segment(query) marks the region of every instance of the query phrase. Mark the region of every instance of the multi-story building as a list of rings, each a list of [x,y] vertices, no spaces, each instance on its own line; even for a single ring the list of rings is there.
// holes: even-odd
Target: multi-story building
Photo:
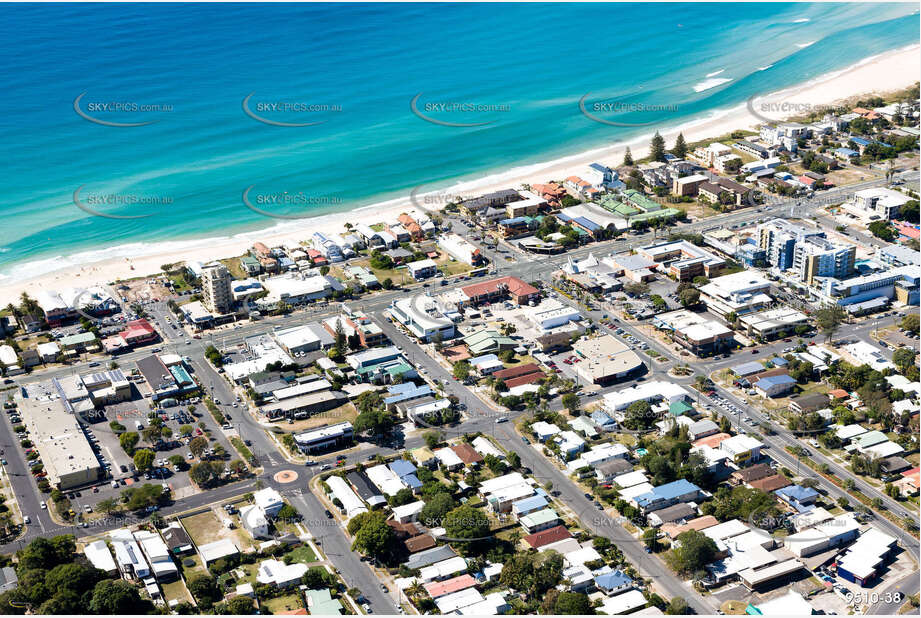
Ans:
[[[795,246],[807,238],[814,237],[824,237],[825,233],[820,230],[796,224],[783,219],[772,219],[758,226],[759,246],[766,252],[766,260],[771,266],[780,270],[786,270],[793,267]]]
[[[201,275],[203,303],[210,312],[217,314],[225,314],[230,312],[233,304],[231,285],[232,278],[228,269],[222,263],[214,263],[203,266]]]
[[[864,219],[883,219],[888,220],[898,215],[901,207],[909,201],[909,197],[895,190],[877,187],[862,190],[855,193],[853,201],[843,203],[844,208]]]
[[[819,236],[809,236],[794,245],[792,269],[798,274],[800,280],[808,285],[812,284],[816,277],[831,277],[839,279],[843,279],[853,275],[856,252],[856,246],[834,243]]]

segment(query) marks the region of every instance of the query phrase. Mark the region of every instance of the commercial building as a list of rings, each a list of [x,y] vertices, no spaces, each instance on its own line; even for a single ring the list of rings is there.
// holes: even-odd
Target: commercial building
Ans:
[[[390,315],[419,339],[427,342],[437,337],[445,340],[453,338],[455,334],[455,320],[463,319],[455,307],[444,303],[436,298],[423,294],[393,300],[389,309]]]
[[[807,327],[809,318],[803,312],[787,307],[781,307],[774,309],[770,309],[745,315],[739,317],[742,326],[748,336],[753,336],[766,341],[779,336],[789,336],[795,333],[799,327]]]
[[[331,337],[335,337],[337,328],[341,328],[347,339],[352,340],[357,337],[362,347],[372,347],[384,344],[387,340],[380,326],[373,321],[370,317],[361,312],[355,311],[353,312],[345,312],[341,315],[328,318],[323,321],[323,326]]]
[[[483,257],[478,247],[474,245],[461,236],[455,233],[451,233],[440,236],[437,242],[439,247],[456,260],[472,266],[477,266],[483,262]],[[524,201],[517,201],[509,204],[505,207],[509,208],[514,205],[521,204],[527,206]]]
[[[333,333],[328,332],[324,324],[313,322],[297,326],[286,328],[274,328],[273,333],[274,339],[284,351],[293,356],[299,356],[306,353],[318,350],[331,348],[334,343]]]
[[[669,274],[673,275],[680,281],[690,281],[699,276],[713,278],[719,275],[725,266],[725,260],[688,241],[682,240],[678,241],[657,243],[636,248],[637,254],[655,262],[663,264]]]
[[[743,271],[721,276],[700,288],[701,298],[709,310],[721,317],[726,318],[732,314],[740,316],[767,308],[773,299],[767,294],[771,286],[769,281],[760,275],[752,271]]]
[[[653,323],[656,327],[670,332],[674,341],[697,356],[707,356],[723,352],[731,347],[733,343],[733,331],[722,324],[703,315],[686,310],[679,310],[663,314],[659,314],[653,317]]]
[[[269,310],[277,308],[279,304],[292,305],[298,305],[329,296],[335,290],[343,290],[342,285],[332,276],[310,275],[295,273],[285,274],[267,278],[263,281],[263,286],[268,293],[265,297],[256,301],[257,306],[262,309]]]
[[[367,513],[368,510],[364,503],[350,487],[344,479],[338,476],[334,475],[326,478],[326,483],[330,490],[329,495],[330,499],[337,499],[341,505],[340,510],[346,517],[351,518],[361,513]]]
[[[325,450],[342,445],[351,444],[354,434],[353,428],[350,422],[347,421],[333,425],[330,425],[307,431],[295,435],[295,440],[298,447],[303,453],[310,453]]]
[[[514,276],[508,276],[473,284],[459,288],[465,299],[460,303],[464,306],[477,306],[484,303],[491,303],[508,298],[513,302],[519,305],[526,305],[533,301],[539,300],[539,291],[533,286]]]
[[[151,399],[156,402],[162,399],[196,391],[198,386],[184,365],[181,357],[174,354],[168,355],[153,355],[139,359],[137,363],[137,368],[145,380],[151,392]]]
[[[901,192],[881,187],[875,187],[862,190],[856,192],[852,201],[845,202],[842,207],[864,220],[880,219],[889,220],[897,216],[902,208],[911,198]]]
[[[604,408],[617,416],[631,404],[637,401],[645,401],[652,403],[663,401],[669,404],[679,401],[686,401],[690,396],[689,392],[679,385],[671,382],[653,381],[643,383],[616,392],[604,394]]]
[[[158,334],[154,328],[146,318],[141,319],[130,321],[125,324],[124,330],[119,333],[119,336],[127,346],[138,346],[158,340]]]
[[[412,278],[418,281],[432,277],[438,272],[437,265],[432,259],[428,258],[411,262],[406,265],[408,272]]]
[[[97,481],[103,474],[102,466],[97,458],[68,401],[58,396],[43,396],[39,398],[24,397],[18,401],[23,420],[28,430],[30,440],[40,454],[49,483],[62,491]]]
[[[582,380],[589,384],[607,384],[632,374],[640,372],[645,366],[641,358],[623,342],[610,335],[604,335],[589,339],[581,339],[574,344],[571,349],[583,360],[572,366],[574,373]]]
[[[231,312],[233,302],[231,284],[232,278],[228,269],[221,262],[203,265],[201,275],[202,301],[206,308],[214,314],[224,315]]]

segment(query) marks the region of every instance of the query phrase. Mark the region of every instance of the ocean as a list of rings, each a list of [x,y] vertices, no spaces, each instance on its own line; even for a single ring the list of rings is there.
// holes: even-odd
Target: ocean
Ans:
[[[169,241],[183,242],[290,224],[290,217],[343,213],[407,194],[419,187],[426,191],[614,143],[745,103],[749,97],[782,89],[849,66],[865,58],[918,42],[919,28],[916,4],[595,4],[42,4],[0,5],[0,74],[5,84],[6,112],[0,116],[0,141],[5,147],[6,194],[0,204],[0,277],[30,277],[59,267],[76,253],[83,260],[140,253]],[[593,121],[579,109],[583,96],[588,113],[619,125]]]

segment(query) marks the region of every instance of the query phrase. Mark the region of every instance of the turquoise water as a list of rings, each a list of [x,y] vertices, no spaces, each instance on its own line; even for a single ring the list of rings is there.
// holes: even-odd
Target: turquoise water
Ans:
[[[5,145],[6,194],[0,205],[6,224],[0,230],[0,273],[20,277],[63,266],[62,256],[93,250],[93,257],[140,253],[165,241],[217,236],[270,227],[279,222],[245,207],[240,196],[249,186],[253,205],[284,216],[345,211],[402,195],[421,184],[428,190],[624,140],[652,131],[650,127],[613,127],[591,121],[579,112],[579,98],[665,106],[662,111],[599,115],[608,119],[670,126],[848,66],[864,58],[916,42],[920,38],[916,4],[660,4],[456,4],[10,5],[0,6],[0,41],[7,107],[0,119],[0,143]],[[472,127],[444,126],[422,120],[410,111],[410,101],[421,92],[419,103],[472,102],[491,106],[484,112],[423,112],[441,122],[490,123]],[[161,106],[161,110],[113,112],[98,108],[103,102]],[[264,105],[277,102],[327,106],[324,111],[273,111]],[[103,122],[155,122],[146,126],[111,127],[78,116],[73,101],[83,92],[79,110]],[[243,112],[242,102],[251,92],[250,110],[273,123],[322,123],[289,128],[257,121]],[[94,216],[74,205],[74,191],[81,187],[80,203],[104,214],[144,218],[113,219]],[[708,79],[731,80],[703,90]],[[120,203],[99,201],[104,196],[116,196]],[[126,203],[136,197],[153,203]]]

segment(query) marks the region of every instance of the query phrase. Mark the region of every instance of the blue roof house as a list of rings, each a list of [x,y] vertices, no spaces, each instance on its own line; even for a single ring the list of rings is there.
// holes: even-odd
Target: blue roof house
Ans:
[[[512,503],[512,512],[517,518],[543,509],[547,507],[548,503],[547,499],[543,496],[535,495]]]
[[[613,431],[617,426],[615,421],[611,417],[601,410],[597,410],[591,414],[591,421],[602,431]]]
[[[777,375],[762,378],[753,384],[753,388],[762,396],[771,398],[791,392],[797,381],[788,375]]]
[[[704,494],[698,486],[684,479],[680,479],[669,483],[656,487],[652,491],[636,496],[633,500],[637,507],[641,509],[644,514],[671,506],[680,502],[687,502],[696,501]]]
[[[811,511],[814,507],[814,503],[820,494],[815,489],[797,485],[794,485],[779,489],[774,492],[777,497],[801,513]]]
[[[596,575],[594,579],[596,587],[607,595],[612,596],[623,592],[633,587],[634,583],[631,578],[619,570],[610,570],[612,571]]]

